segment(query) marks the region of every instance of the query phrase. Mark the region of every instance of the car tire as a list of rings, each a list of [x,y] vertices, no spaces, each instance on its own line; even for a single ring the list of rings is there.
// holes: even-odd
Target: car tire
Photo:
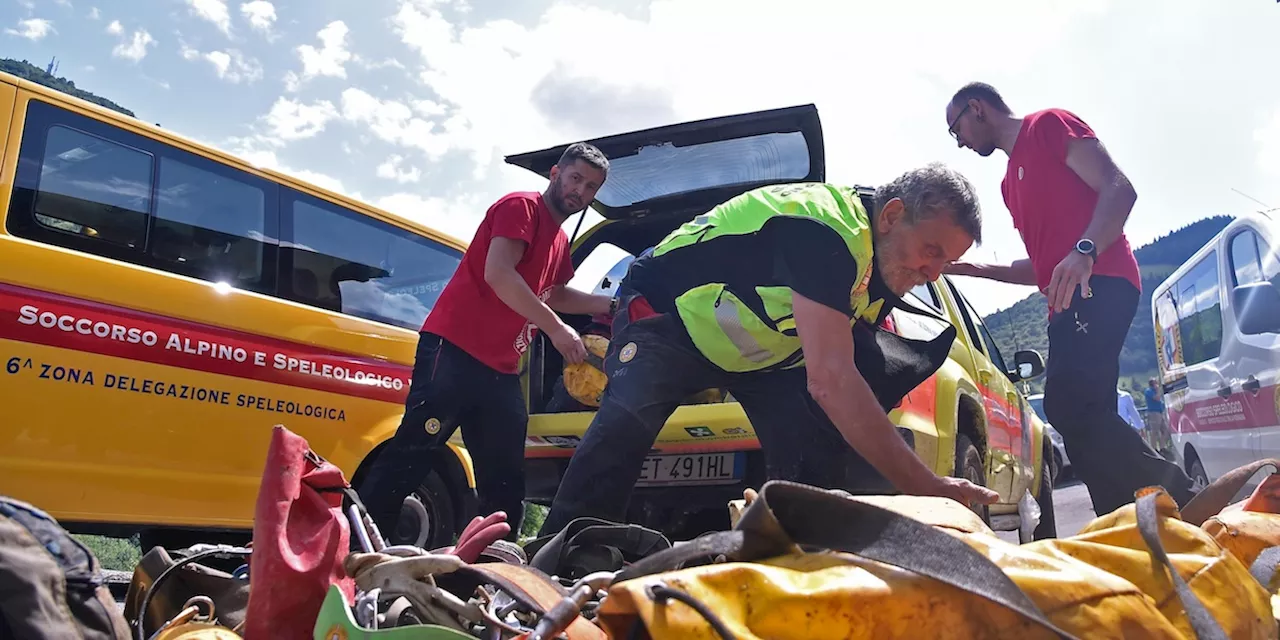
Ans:
[[[958,434],[956,444],[956,454],[954,468],[954,475],[968,480],[973,483],[985,487],[986,485],[985,470],[981,454],[968,435],[964,434]],[[989,523],[989,507],[984,504],[977,507],[970,507],[984,522]]]
[[[1188,465],[1188,473],[1193,483],[1193,489],[1198,491],[1209,485],[1209,479],[1202,463],[1198,457],[1193,453],[1190,461]]]
[[[1039,523],[1032,533],[1032,540],[1038,540],[1057,538],[1056,521],[1056,516],[1053,497],[1054,485],[1050,467],[1053,456],[1052,450],[1047,450],[1042,456],[1042,464],[1039,494],[1036,501],[1041,513]]]
[[[452,545],[456,534],[456,507],[448,486],[439,474],[433,469],[415,490],[404,500],[396,527],[391,531],[381,531],[382,535],[391,545],[406,544],[418,546],[428,550]]]

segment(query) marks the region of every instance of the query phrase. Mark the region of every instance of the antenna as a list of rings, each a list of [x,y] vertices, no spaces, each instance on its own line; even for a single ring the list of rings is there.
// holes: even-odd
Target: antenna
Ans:
[[[1271,209],[1271,206],[1266,203],[1259,200],[1258,199],[1248,195],[1233,187],[1230,188],[1230,189],[1240,195],[1259,204],[1268,209]]]

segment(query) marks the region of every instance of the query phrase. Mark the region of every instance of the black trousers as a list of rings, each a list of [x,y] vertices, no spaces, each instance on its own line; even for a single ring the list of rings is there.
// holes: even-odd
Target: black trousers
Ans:
[[[743,374],[726,373],[701,356],[675,318],[665,314],[630,322],[620,313],[605,361],[609,380],[599,409],[570,462],[539,536],[554,534],[576,518],[588,516],[624,523],[627,505],[645,459],[659,431],[684,397],[708,388],[728,388],[744,410],[761,443],[769,479],[785,479],[826,488],[839,488],[855,492],[894,493],[892,485],[848,444],[807,390],[805,369]]]
[[[430,454],[446,446],[446,442],[461,424],[463,441],[473,461],[480,514],[487,515],[498,510],[505,511],[512,530],[507,539],[516,540],[523,520],[524,476],[524,442],[529,417],[517,375],[499,373],[437,335],[421,333],[404,416],[395,436],[374,462],[358,492],[384,536],[394,528],[404,499],[422,482],[430,470]]]
[[[1049,355],[1046,374],[1044,408],[1048,420],[1061,435],[1076,474],[1088,488],[1095,512],[1101,516],[1134,501],[1134,493],[1145,486],[1162,485],[1181,506],[1192,497],[1192,482],[1183,470],[1156,453],[1117,412],[1117,392],[1120,353],[1140,300],[1140,291],[1123,278],[1095,276],[1090,281],[1093,297],[1086,299],[1077,291],[1068,309],[1054,316],[1049,325]]]

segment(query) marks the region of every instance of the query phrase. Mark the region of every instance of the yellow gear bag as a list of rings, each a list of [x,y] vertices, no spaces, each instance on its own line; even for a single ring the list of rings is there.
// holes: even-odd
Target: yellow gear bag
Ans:
[[[1204,521],[1202,527],[1213,539],[1248,567],[1253,577],[1269,591],[1273,617],[1280,619],[1280,582],[1277,578],[1277,569],[1280,564],[1280,475],[1274,475],[1280,468],[1280,460],[1264,459],[1239,468],[1224,476],[1213,484],[1222,486],[1220,500],[1232,499],[1255,473],[1265,467],[1271,467],[1271,472],[1257,486],[1247,499],[1230,505]]]
[[[1182,521],[1170,497],[1159,488],[1140,491],[1136,503],[1096,520],[1077,537],[1019,545],[1005,542],[960,504],[945,498],[906,496],[857,497],[789,482],[771,481],[747,504],[733,530],[706,536],[639,561],[618,575],[601,607],[598,621],[612,637],[778,639],[825,637],[874,638],[1277,638],[1266,591],[1243,564],[1196,525]]]

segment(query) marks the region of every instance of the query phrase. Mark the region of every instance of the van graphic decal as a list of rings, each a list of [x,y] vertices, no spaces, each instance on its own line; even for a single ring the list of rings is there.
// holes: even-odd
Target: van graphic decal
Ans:
[[[403,403],[408,391],[412,367],[353,356],[240,331],[230,330],[0,283],[0,338],[198,371],[389,402]]]

